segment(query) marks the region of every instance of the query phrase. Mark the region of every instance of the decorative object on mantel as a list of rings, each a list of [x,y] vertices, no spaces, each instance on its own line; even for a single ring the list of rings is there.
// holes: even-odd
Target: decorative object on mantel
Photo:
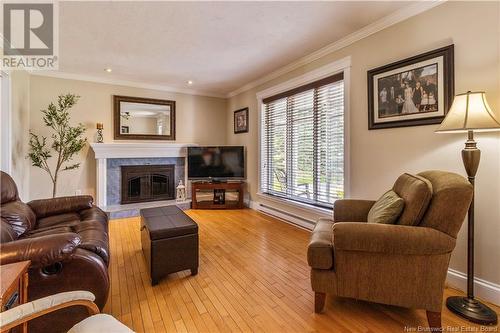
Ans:
[[[484,92],[474,92],[468,91],[467,93],[459,94],[455,98],[448,114],[436,132],[439,133],[447,133],[468,132],[468,138],[462,151],[462,160],[470,182],[474,186],[476,173],[479,165],[481,151],[477,147],[473,135],[474,131],[496,131],[500,130],[500,122],[490,108],[486,100]],[[498,320],[497,315],[491,308],[474,298],[474,201],[471,202],[468,214],[468,239],[467,262],[467,297],[455,296],[449,297],[446,303],[448,308],[453,312],[469,320],[483,325],[490,324],[496,324]]]
[[[103,143],[103,123],[97,123],[96,126],[97,131],[96,142],[99,143]]]
[[[179,183],[176,189],[176,199],[178,202],[182,202],[186,200],[186,188],[183,184],[182,180],[179,180]]]
[[[247,107],[234,111],[234,133],[237,134],[241,133],[245,133],[249,131],[249,108]]]
[[[53,130],[53,134],[51,136],[53,140],[52,145],[48,146],[46,137],[37,135],[30,131],[29,150],[28,156],[34,166],[38,167],[46,171],[49,175],[53,184],[52,195],[56,196],[58,178],[60,171],[66,171],[75,169],[79,167],[81,163],[76,163],[67,165],[73,158],[73,156],[81,151],[88,141],[83,135],[86,130],[84,124],[80,123],[74,127],[70,125],[70,117],[69,110],[77,103],[79,96],[73,94],[59,95],[57,104],[51,102],[46,110],[42,110],[44,124]],[[52,156],[51,147],[57,154],[57,161],[54,168],[49,167],[49,161]]]
[[[114,107],[114,139],[119,140],[175,140],[175,113],[176,101],[113,95]]]
[[[398,127],[438,124],[443,120],[451,104],[454,93],[454,44],[412,57],[368,71],[368,130]]]

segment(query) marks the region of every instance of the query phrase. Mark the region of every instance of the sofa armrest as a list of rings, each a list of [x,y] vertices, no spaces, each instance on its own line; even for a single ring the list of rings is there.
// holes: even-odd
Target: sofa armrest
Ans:
[[[455,247],[456,239],[444,233],[432,228],[370,223],[335,223],[333,227],[333,242],[335,251],[351,251],[392,254],[409,255],[432,255],[450,253]]]
[[[80,196],[71,196],[61,197],[49,199],[43,199],[30,201],[28,204],[35,213],[38,218],[43,218],[49,216],[73,212],[77,212],[82,210],[91,208],[93,204],[93,200],[92,196],[86,195],[82,195]]]
[[[307,259],[309,266],[315,269],[331,269],[333,266],[333,245],[332,236],[333,220],[321,218],[317,222],[311,236],[307,251]]]
[[[366,222],[367,220],[368,213],[375,202],[376,201],[366,200],[343,199],[335,201],[333,209],[333,213],[335,222]]]
[[[74,233],[62,233],[31,238],[27,238],[0,244],[0,265],[27,260],[31,260],[31,267],[44,267],[63,260],[71,258],[71,257],[81,242],[80,237]]]

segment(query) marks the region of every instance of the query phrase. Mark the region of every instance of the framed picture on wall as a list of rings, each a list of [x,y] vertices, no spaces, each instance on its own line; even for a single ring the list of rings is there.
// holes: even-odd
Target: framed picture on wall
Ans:
[[[377,129],[435,124],[441,123],[449,109],[454,96],[454,46],[450,45],[445,47],[380,67],[368,71],[368,130]]]
[[[249,111],[248,107],[246,108],[240,109],[236,111],[234,111],[234,132],[235,134],[248,132],[249,128],[248,118],[249,116]]]

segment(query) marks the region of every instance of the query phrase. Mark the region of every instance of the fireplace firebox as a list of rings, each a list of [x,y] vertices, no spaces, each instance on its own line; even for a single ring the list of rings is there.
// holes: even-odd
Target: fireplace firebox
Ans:
[[[121,166],[121,177],[122,183],[121,200],[121,204],[163,200],[175,199],[175,165],[135,165],[133,166]]]

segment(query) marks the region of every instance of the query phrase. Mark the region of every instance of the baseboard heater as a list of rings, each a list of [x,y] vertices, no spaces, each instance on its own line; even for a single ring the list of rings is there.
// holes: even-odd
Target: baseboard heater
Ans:
[[[288,212],[282,210],[265,204],[259,203],[257,206],[257,210],[263,213],[279,219],[285,222],[307,230],[311,230],[315,227],[316,222]]]

